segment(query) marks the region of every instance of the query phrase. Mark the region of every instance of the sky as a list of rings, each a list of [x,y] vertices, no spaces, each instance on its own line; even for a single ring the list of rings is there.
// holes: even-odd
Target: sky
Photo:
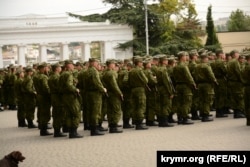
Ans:
[[[110,4],[103,4],[101,0],[0,0],[0,18],[13,17],[29,14],[34,14],[45,15],[49,17],[58,16],[62,16],[66,15],[66,12],[71,12],[76,14],[85,15],[96,13],[103,13],[109,10],[111,6]],[[212,15],[214,20],[217,20],[218,18],[229,17],[230,13],[236,9],[240,9],[244,11],[248,15],[250,15],[250,0],[193,0],[196,6],[196,10],[198,13],[198,18],[205,21],[206,19],[207,9],[210,4],[212,5]],[[149,3],[153,0],[148,0]]]

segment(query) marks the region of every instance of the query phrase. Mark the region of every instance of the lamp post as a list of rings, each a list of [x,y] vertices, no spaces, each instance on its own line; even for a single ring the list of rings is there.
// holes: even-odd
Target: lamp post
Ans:
[[[148,13],[147,0],[144,0],[145,12],[145,26],[146,40],[146,54],[149,55],[149,41],[148,26]]]

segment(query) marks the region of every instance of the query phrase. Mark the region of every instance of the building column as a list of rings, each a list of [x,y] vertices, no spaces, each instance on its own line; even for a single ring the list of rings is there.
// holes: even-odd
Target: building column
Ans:
[[[4,46],[0,45],[0,68],[3,68],[3,58],[2,47]]]
[[[61,48],[61,54],[60,52],[61,58],[60,56],[61,61],[63,61],[69,59],[69,52],[68,43],[62,43]]]
[[[40,64],[42,62],[47,62],[47,45],[45,44],[40,44],[39,53],[39,60]]]
[[[89,58],[91,58],[90,46],[90,42],[84,42],[86,43],[82,43],[81,47],[82,45],[82,55],[83,61],[89,61]]]
[[[18,45],[18,65],[22,65],[24,68],[26,66],[25,59],[25,46],[23,45]]]
[[[108,60],[106,59],[111,59],[115,58],[113,53],[112,42],[113,41],[105,41],[104,44],[104,54],[103,57],[104,55],[103,60],[104,61]]]

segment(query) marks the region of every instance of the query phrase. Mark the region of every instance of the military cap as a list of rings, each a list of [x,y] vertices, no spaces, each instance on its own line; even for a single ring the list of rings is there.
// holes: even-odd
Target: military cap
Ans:
[[[239,52],[238,50],[232,50],[230,53],[231,57],[232,56],[236,53],[240,53]]]
[[[16,75],[18,75],[22,73],[24,71],[22,69],[18,69],[16,72]]]
[[[181,51],[177,53],[177,56],[179,60],[182,56],[188,55],[187,54],[187,52],[183,51]]]
[[[117,61],[113,59],[110,59],[106,61],[106,64],[107,66],[111,64],[116,64],[117,62]]]
[[[131,61],[130,59],[124,59],[124,63],[127,63]]]
[[[134,58],[134,62],[143,62],[143,58],[140,56],[135,56]]]
[[[159,55],[155,55],[151,58],[154,60],[159,60]]]
[[[223,50],[222,49],[218,49],[215,51],[216,55],[223,54]]]
[[[159,59],[160,61],[167,60],[168,60],[168,56],[164,54],[160,55],[159,54]]]
[[[208,54],[205,52],[203,53],[199,56],[202,60],[203,59],[208,57]]]
[[[64,65],[73,64],[75,63],[71,60],[65,60],[64,63]]]
[[[198,54],[200,55],[204,52],[205,52],[207,51],[203,48],[202,48],[198,50]]]
[[[59,63],[55,63],[50,66],[57,68],[55,67],[61,67],[63,66]]]
[[[49,65],[45,62],[43,62],[39,64],[38,67],[39,68],[43,68],[48,66]]]
[[[80,62],[78,60],[75,64],[75,66],[82,66],[84,65]]]
[[[33,72],[33,68],[29,67],[26,67],[25,70],[25,72]]]
[[[99,59],[95,58],[89,58],[89,62],[99,62]]]

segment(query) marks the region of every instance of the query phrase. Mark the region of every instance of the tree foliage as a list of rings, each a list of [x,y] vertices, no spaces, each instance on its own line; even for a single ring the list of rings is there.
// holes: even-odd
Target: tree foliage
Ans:
[[[200,22],[196,18],[197,15],[194,4],[191,3],[191,0],[158,0],[158,3],[151,4],[147,4],[148,8],[148,30],[149,36],[150,54],[165,53],[173,54],[181,50],[192,48],[196,48],[201,46],[201,42],[198,37],[198,36],[203,34],[200,28]],[[133,27],[134,31],[134,39],[125,43],[120,44],[118,48],[125,49],[133,46],[134,54],[145,54],[146,50],[145,14],[145,6],[144,4],[145,0],[103,0],[103,2],[108,4],[112,4],[113,6],[109,11],[103,14],[95,14],[84,16],[77,15],[72,13],[69,13],[70,16],[78,18],[84,21],[94,22],[101,21],[110,20],[111,23],[122,24],[127,24]],[[173,16],[178,19],[175,23],[173,20]]]
[[[234,11],[231,13],[229,21],[227,22],[227,26],[229,31],[249,31],[250,29],[250,16],[246,15],[242,10],[238,9],[235,11]]]
[[[220,44],[217,36],[216,33],[213,20],[212,15],[212,8],[211,4],[208,8],[207,17],[207,24],[206,26],[207,38],[205,46],[211,50],[215,50],[213,49],[216,48],[220,47]]]

